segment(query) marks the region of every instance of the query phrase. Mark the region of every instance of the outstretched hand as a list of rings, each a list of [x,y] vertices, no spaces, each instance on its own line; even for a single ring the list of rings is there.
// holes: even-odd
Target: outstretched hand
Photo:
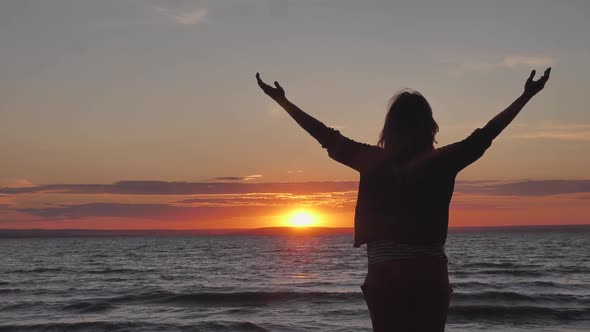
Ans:
[[[260,87],[264,92],[266,94],[272,98],[272,99],[277,100],[284,99],[285,97],[285,92],[283,88],[282,88],[276,80],[274,83],[275,87],[273,87],[267,84],[263,81],[261,80],[260,75],[259,73],[256,73],[256,76],[257,82]]]
[[[541,91],[544,87],[549,78],[551,70],[551,66],[545,70],[545,71],[543,75],[536,81],[533,80],[534,77],[536,72],[534,69],[531,73],[525,84],[525,88],[524,89],[526,94],[533,96],[534,95]]]

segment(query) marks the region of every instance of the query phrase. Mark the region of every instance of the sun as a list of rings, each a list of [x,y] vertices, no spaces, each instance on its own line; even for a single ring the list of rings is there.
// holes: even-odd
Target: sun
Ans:
[[[292,213],[288,216],[287,221],[288,226],[295,227],[306,227],[315,225],[317,222],[317,217],[312,213],[308,211],[299,210]]]

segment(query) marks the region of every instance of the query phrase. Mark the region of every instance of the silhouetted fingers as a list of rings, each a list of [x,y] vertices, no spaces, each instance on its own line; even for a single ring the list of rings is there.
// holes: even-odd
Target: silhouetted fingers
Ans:
[[[260,77],[259,73],[258,72],[256,76],[258,84],[266,93],[270,88],[271,90],[271,86],[270,86],[263,81],[262,80]]]
[[[275,87],[279,89],[283,89],[277,81],[274,82]]]
[[[536,73],[536,70],[532,70],[530,75],[527,81],[532,81]]]
[[[258,84],[263,84],[265,83],[261,80],[260,75],[257,71],[256,76],[256,77]]]
[[[549,78],[551,71],[551,67],[550,67],[546,69],[542,78],[542,79],[545,83]]]

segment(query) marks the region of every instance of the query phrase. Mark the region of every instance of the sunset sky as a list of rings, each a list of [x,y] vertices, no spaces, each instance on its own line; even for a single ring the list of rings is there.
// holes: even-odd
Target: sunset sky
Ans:
[[[258,70],[267,81],[278,80],[286,90],[288,98],[315,117],[353,139],[376,144],[390,96],[406,86],[421,91],[430,102],[441,130],[437,138],[440,147],[461,139],[493,117],[520,94],[531,69],[553,68],[551,80],[480,160],[459,174],[451,211],[451,226],[559,224],[590,224],[590,19],[590,1],[481,1],[225,0],[193,1],[119,0],[22,0],[0,2],[0,228],[100,228],[104,229],[189,228],[250,228],[293,224],[296,211],[309,213],[315,226],[352,227],[358,173],[331,160],[324,149],[257,88],[254,76]]]

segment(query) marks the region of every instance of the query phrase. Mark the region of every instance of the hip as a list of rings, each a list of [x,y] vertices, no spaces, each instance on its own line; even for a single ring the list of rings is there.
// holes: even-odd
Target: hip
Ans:
[[[423,256],[414,259],[392,260],[383,261],[369,265],[364,285],[369,285],[374,289],[392,290],[422,292],[422,291],[433,292],[443,292],[452,291],[450,286],[448,274],[448,265],[446,257]]]

